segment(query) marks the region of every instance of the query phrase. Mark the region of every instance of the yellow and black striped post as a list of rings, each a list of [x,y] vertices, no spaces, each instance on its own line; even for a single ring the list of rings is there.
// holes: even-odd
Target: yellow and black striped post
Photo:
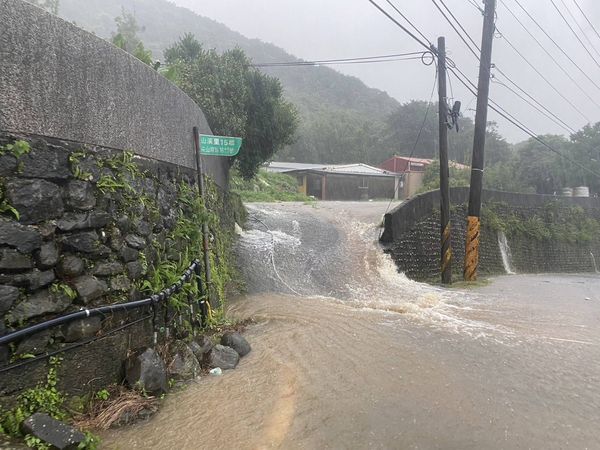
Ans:
[[[437,49],[438,63],[439,121],[439,147],[440,169],[440,200],[441,222],[441,280],[443,284],[450,284],[452,281],[452,273],[451,262],[452,258],[451,241],[450,209],[449,202],[449,174],[448,151],[448,128],[447,124],[448,112],[448,104],[446,84],[446,61],[445,38],[439,36]]]
[[[473,154],[471,164],[470,193],[469,197],[467,231],[465,252],[464,281],[475,281],[477,277],[477,272],[479,257],[479,248],[481,200],[484,163],[484,151],[486,134],[488,101],[491,71],[492,46],[495,29],[495,14],[496,0],[485,0],[484,18],[479,73],[477,99],[477,105],[474,128],[474,135]]]

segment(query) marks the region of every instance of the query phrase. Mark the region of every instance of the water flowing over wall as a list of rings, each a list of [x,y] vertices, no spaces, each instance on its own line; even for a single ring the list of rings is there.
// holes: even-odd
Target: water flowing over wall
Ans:
[[[440,260],[439,190],[417,195],[385,215],[385,225],[381,240],[398,265],[399,270],[406,273],[409,277],[420,280],[438,279]],[[589,218],[600,219],[600,198],[580,198],[510,193],[484,190],[483,197],[484,216],[482,220],[479,273],[485,275],[506,273],[498,237],[499,230],[485,220],[485,210],[493,210],[500,220],[515,219],[524,223],[534,216],[543,216],[550,204],[565,215],[569,215],[569,208],[580,207]],[[590,252],[595,255],[600,254],[600,244],[597,238],[583,242],[540,238],[533,239],[523,235],[506,233],[506,238],[512,254],[512,269],[518,273],[555,272],[595,272]],[[452,188],[450,192],[452,229],[453,272],[456,279],[461,279],[464,256],[466,211],[468,200],[468,188]]]

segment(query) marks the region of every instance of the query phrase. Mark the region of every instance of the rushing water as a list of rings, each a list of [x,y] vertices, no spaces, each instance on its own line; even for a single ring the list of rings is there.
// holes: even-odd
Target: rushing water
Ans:
[[[203,377],[184,390],[169,395],[158,415],[145,424],[104,434],[106,448],[209,449],[363,449],[368,448],[511,449],[600,448],[600,331],[600,276],[515,276],[498,278],[491,285],[474,291],[445,290],[407,280],[377,245],[377,225],[387,204],[321,202],[317,208],[299,204],[251,206],[249,228],[240,238],[237,252],[249,293],[234,302],[230,312],[240,318],[253,317],[256,323],[245,332],[254,349],[234,371],[227,371],[220,377]]]
[[[592,251],[590,251],[590,254],[592,261],[594,269],[595,272],[598,273],[600,273],[599,272],[595,257]]]
[[[503,231],[498,231],[498,242],[505,271],[508,274],[515,274],[515,271],[513,267],[511,250],[508,243],[507,237]]]

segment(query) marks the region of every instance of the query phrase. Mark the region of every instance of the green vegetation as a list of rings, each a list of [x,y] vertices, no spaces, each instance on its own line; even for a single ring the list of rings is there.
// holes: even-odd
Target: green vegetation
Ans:
[[[314,201],[314,199],[298,192],[298,181],[293,177],[288,175],[268,172],[264,170],[260,170],[254,178],[250,180],[245,180],[236,173],[232,173],[230,184],[232,191],[240,195],[243,201],[248,202],[265,202],[288,201]]]
[[[278,79],[264,74],[250,67],[250,61],[243,51],[238,48],[219,54],[214,50],[204,50],[199,42],[190,34],[186,34],[164,52],[169,69],[166,75],[194,100],[202,109],[214,134],[218,135],[239,136],[244,139],[240,153],[232,158],[244,179],[250,179],[255,175],[259,167],[281,149],[293,142],[293,137],[297,127],[297,112],[293,105],[283,98],[283,89]]]
[[[426,168],[423,180],[423,184],[419,190],[419,193],[439,189],[440,166],[439,161],[434,161]],[[460,187],[469,186],[470,180],[470,170],[458,168],[456,166],[450,165],[449,170],[449,183],[450,187]]]
[[[117,26],[117,32],[113,34],[111,40],[114,45],[131,54],[144,63],[155,68],[155,63],[152,56],[152,52],[144,47],[144,45],[137,35],[141,29],[137,23],[135,16],[133,14],[129,13],[123,8],[121,16],[114,18]]]
[[[58,376],[57,369],[61,362],[61,358],[50,356],[48,372],[45,383],[40,383],[34,388],[28,389],[18,396],[16,406],[8,411],[0,411],[0,433],[13,437],[22,438],[29,447],[39,450],[45,450],[51,448],[33,435],[23,435],[20,424],[31,415],[38,412],[45,413],[58,420],[66,420],[69,415],[64,406],[65,398],[57,389]],[[86,440],[78,447],[81,449],[94,450],[99,442],[98,438],[90,433],[86,433]]]
[[[566,207],[558,202],[549,202],[541,212],[525,217],[511,210],[507,205],[499,204],[487,204],[482,209],[482,223],[493,230],[505,232],[509,236],[520,236],[535,240],[551,240],[556,242],[579,243],[600,242],[600,221],[589,217],[581,206],[572,206]]]

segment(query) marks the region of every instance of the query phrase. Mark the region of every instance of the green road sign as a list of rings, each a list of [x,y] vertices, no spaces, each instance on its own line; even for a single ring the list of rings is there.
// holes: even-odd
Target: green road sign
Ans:
[[[209,135],[204,135],[200,134],[200,152],[202,155],[213,156],[233,156],[237,155],[242,144],[242,138],[234,137],[217,136]]]

